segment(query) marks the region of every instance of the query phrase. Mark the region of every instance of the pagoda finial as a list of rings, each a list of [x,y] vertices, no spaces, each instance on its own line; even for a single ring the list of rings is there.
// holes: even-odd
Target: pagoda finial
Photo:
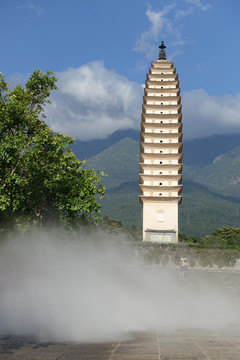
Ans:
[[[161,60],[166,60],[166,54],[165,50],[166,46],[164,45],[164,41],[161,41],[161,45],[158,47],[160,48],[159,57],[158,59]]]

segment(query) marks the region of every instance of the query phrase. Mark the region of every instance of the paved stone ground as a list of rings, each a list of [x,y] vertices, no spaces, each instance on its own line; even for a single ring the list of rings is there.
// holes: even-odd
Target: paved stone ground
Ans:
[[[240,360],[240,318],[236,324],[223,329],[215,330],[185,329],[163,330],[148,332],[138,332],[129,334],[118,342],[100,344],[62,343],[39,342],[30,337],[0,336],[0,360],[91,360]],[[189,276],[188,284],[196,286],[198,278],[205,279],[210,283],[217,285],[224,292],[231,294],[235,300],[240,302],[240,272],[220,272],[204,271],[200,273],[193,270]]]
[[[37,343],[33,339],[21,337],[2,337],[0,341],[1,347],[0,356],[0,360],[79,360],[177,360],[240,360],[240,328],[236,327],[220,331],[200,330],[195,329],[191,330],[186,330],[180,329],[173,331],[166,332],[161,331],[147,332],[140,332],[132,334],[130,339],[108,344],[65,344]]]

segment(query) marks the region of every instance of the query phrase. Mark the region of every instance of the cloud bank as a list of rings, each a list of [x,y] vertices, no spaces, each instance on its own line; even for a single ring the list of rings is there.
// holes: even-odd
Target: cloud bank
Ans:
[[[205,137],[215,135],[240,133],[240,93],[233,95],[225,95],[221,97],[218,97],[210,95],[203,89],[199,89],[183,93],[182,100],[183,108],[184,138],[188,140],[196,138]]]
[[[139,130],[141,118],[141,109],[143,90],[142,85],[131,81],[113,71],[107,69],[101,61],[91,62],[76,69],[72,68],[57,74],[59,80],[58,84],[59,90],[53,94],[52,99],[53,103],[46,109],[47,118],[46,120],[49,126],[54,130],[84,141],[105,138],[110,135],[115,131],[125,129],[134,129]],[[182,94],[184,133],[184,138],[187,140],[219,134],[227,134],[240,133],[240,93],[235,95],[225,95],[221,97],[212,96],[202,89],[197,89]]]
[[[78,68],[71,68],[65,71],[56,74],[59,79],[58,84],[58,91],[53,94],[52,99],[52,105],[46,108],[47,122],[51,128],[55,131],[61,132],[81,140],[89,140],[99,138],[104,138],[116,131],[122,129],[135,129],[139,128],[143,90],[141,85],[131,81],[111,70],[107,69],[102,61],[96,61],[84,65]]]

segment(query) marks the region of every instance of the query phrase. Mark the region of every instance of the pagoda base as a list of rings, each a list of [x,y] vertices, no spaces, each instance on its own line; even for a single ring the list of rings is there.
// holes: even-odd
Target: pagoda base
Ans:
[[[177,243],[177,232],[174,230],[158,230],[149,229],[145,230],[145,241],[161,243]]]

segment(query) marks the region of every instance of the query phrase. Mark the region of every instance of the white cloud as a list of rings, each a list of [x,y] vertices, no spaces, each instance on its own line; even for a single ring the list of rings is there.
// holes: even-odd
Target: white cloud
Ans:
[[[143,90],[141,85],[130,81],[126,78],[116,73],[105,68],[103,62],[99,61],[95,61],[82,66],[76,69],[72,68],[55,75],[59,78],[58,85],[58,91],[52,95],[52,99],[53,103],[46,109],[47,122],[52,129],[71,136],[76,139],[87,140],[98,138],[104,138],[111,134],[115,131],[121,129],[135,129],[139,128]]]
[[[143,91],[142,85],[130,81],[124,77],[119,75],[113,71],[108,70],[101,61],[96,61],[84,65],[76,69],[72,68],[55,75],[59,78],[58,87],[58,91],[52,95],[53,103],[46,108],[47,122],[52,129],[73,137],[76,139],[87,140],[105,138],[115,131],[123,129],[139,129],[141,118],[141,107]],[[182,98],[183,109],[184,139],[188,140],[200,137],[204,137],[219,134],[230,134],[240,132],[240,93],[236,95],[227,95],[220,97],[209,95],[205,90],[199,89],[183,93]]]
[[[77,69],[71,68],[55,75],[59,78],[58,85],[58,91],[52,93],[51,99],[53,103],[46,107],[47,123],[53,130],[71,136],[76,139],[87,140],[104,138],[110,135],[115,131],[123,129],[135,129],[140,131],[142,95],[144,85],[133,82],[113,71],[108,70],[100,60],[83,65]],[[240,93],[233,95],[225,95],[221,97],[210,95],[202,88],[182,93],[183,117],[183,132],[185,140],[221,134],[229,134],[240,133]],[[25,78],[20,74],[15,74],[8,80],[11,84],[11,88],[19,83],[23,84]]]
[[[192,14],[192,13],[194,9],[195,8],[191,7],[185,10],[183,9],[177,9],[175,16],[175,18],[182,18],[187,16],[191,14]]]
[[[29,9],[34,12],[37,16],[40,16],[44,14],[45,12],[44,8],[41,7],[36,5],[31,1],[27,0],[25,0],[23,5],[22,5],[17,8],[22,9]]]
[[[227,134],[240,133],[240,93],[233,95],[225,95],[221,97],[218,97],[207,94],[205,90],[200,89],[184,93],[182,97],[183,109],[183,120],[184,126],[183,131],[185,140],[210,136],[218,134]]]
[[[203,11],[205,11],[209,10],[212,6],[210,4],[206,4],[204,5],[201,0],[187,0],[185,1],[189,4],[191,4],[196,6]]]
[[[150,6],[146,11],[146,15],[150,23],[150,27],[148,31],[142,32],[139,37],[133,50],[144,53],[148,58],[153,58],[156,46],[152,43],[157,40],[159,41],[159,38],[164,37],[167,32],[173,34],[174,30],[178,32],[176,28],[175,30],[172,23],[168,17],[169,12],[173,10],[176,4],[172,4],[164,7],[162,11],[157,12],[153,11]],[[180,34],[179,35],[180,38]]]
[[[165,26],[170,28],[171,30],[171,24],[167,18],[166,16],[175,6],[175,4],[171,4],[173,5],[165,6],[162,11],[156,12],[152,11],[150,7],[147,9],[146,14],[151,24],[150,30],[148,32],[149,36],[151,36],[153,38],[157,38],[159,33],[163,28]]]
[[[146,11],[146,15],[150,23],[149,29],[141,33],[138,38],[135,45],[134,50],[137,51],[142,52],[146,57],[151,59],[156,57],[156,41],[160,41],[165,39],[172,48],[182,46],[191,41],[188,34],[184,35],[183,23],[179,23],[184,17],[192,15],[195,11],[196,7],[203,11],[209,10],[212,6],[208,4],[202,4],[201,0],[185,0],[185,6],[180,6],[181,2],[177,2],[170,5],[164,6],[162,10],[158,11],[153,11],[149,5]],[[173,52],[179,53],[179,49],[173,49]],[[173,58],[173,55],[170,56]]]

